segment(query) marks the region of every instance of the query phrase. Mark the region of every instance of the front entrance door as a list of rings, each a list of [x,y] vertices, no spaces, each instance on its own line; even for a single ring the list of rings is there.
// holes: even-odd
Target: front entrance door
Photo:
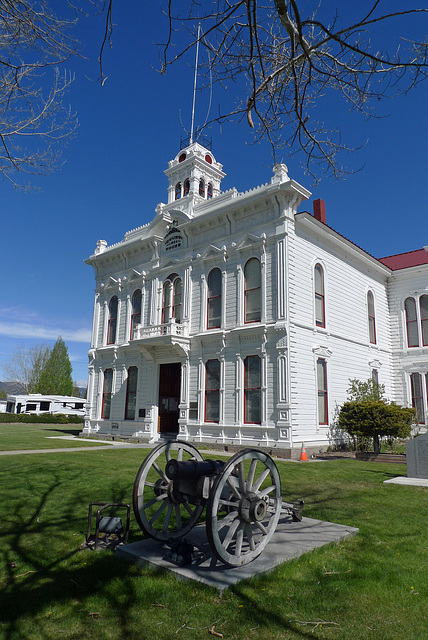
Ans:
[[[160,433],[169,433],[178,434],[179,403],[180,399],[181,375],[181,363],[160,364],[159,385],[158,421]]]

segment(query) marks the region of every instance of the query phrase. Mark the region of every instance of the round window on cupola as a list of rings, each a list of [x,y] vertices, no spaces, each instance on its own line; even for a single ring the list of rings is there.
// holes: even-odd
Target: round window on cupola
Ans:
[[[186,153],[182,153],[179,157],[179,161],[180,163],[184,161],[186,158]]]
[[[205,155],[205,160],[208,164],[212,164],[212,157],[208,154]]]

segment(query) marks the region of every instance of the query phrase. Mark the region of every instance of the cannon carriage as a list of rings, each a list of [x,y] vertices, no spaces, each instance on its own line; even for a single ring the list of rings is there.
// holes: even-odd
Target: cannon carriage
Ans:
[[[274,533],[280,517],[287,514],[296,522],[302,519],[303,501],[299,500],[293,504],[282,501],[280,477],[274,461],[268,454],[256,449],[244,449],[225,462],[217,460],[205,460],[197,449],[187,442],[172,441],[158,445],[146,458],[138,471],[134,485],[133,504],[136,519],[143,532],[156,540],[166,543],[184,538],[198,522],[204,509],[206,509],[206,532],[213,554],[227,566],[240,566],[250,562],[260,555]]]

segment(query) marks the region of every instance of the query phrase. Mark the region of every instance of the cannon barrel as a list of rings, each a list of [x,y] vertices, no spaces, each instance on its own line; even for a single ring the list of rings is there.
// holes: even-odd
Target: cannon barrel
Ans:
[[[179,461],[175,459],[168,460],[165,470],[166,476],[171,480],[177,479],[196,480],[203,476],[208,476],[216,474],[224,465],[223,461],[208,460],[200,461],[195,460],[183,461]]]

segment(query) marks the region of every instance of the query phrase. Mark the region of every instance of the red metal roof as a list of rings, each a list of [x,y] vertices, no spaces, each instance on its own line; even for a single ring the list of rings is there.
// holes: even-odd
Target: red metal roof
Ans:
[[[388,267],[392,270],[398,270],[421,265],[428,264],[428,252],[424,249],[421,249],[408,252],[385,257],[383,258],[379,258],[379,261]]]

